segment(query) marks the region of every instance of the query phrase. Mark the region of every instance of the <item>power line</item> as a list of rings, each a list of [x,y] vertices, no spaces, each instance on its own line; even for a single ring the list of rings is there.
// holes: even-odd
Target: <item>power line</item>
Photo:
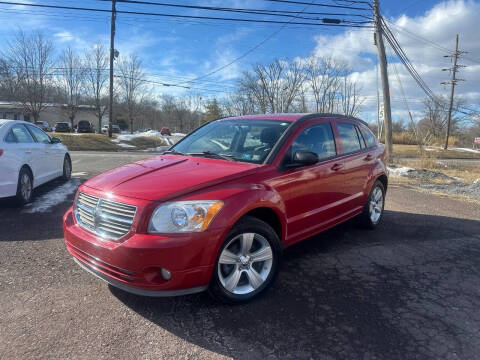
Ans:
[[[176,4],[147,1],[129,0],[117,0],[119,3],[157,6],[193,9],[227,12],[261,15],[275,16],[292,17],[310,20],[320,20],[317,18],[299,17],[300,11],[274,10],[258,9],[238,8],[218,7],[194,5]],[[341,16],[348,16],[370,18],[361,14],[336,13],[322,12],[303,12],[302,15],[318,15]],[[109,2],[112,0],[96,0],[103,2]]]
[[[445,47],[440,44],[429,39],[427,39],[404,28],[397,25],[393,22],[385,18],[383,19],[388,22],[391,26],[395,27],[398,31],[402,32],[406,35],[411,37],[411,38],[419,40],[436,48],[442,52],[446,53],[450,53],[451,50]],[[480,60],[471,58],[467,56],[464,56],[464,59],[480,64]]]
[[[301,22],[297,22],[289,21],[289,22],[273,20],[253,19],[217,17],[209,16],[185,15],[160,13],[117,10],[116,12],[120,14],[133,15],[155,16],[160,17],[182,18],[189,19],[217,20],[224,21],[244,22],[253,23],[287,24],[303,25],[308,26],[320,26],[343,27],[369,27],[362,24],[335,24],[327,23],[326,19],[322,19],[323,23]],[[55,5],[37,4],[0,1],[0,4],[13,5],[17,5],[33,7],[44,8],[69,10],[84,11],[110,13],[110,10],[94,8],[75,7]]]
[[[385,30],[384,34],[387,41],[395,52],[410,74],[414,79],[420,87],[433,102],[438,105],[443,106],[442,102],[438,100],[438,98],[417,72],[413,65],[410,61],[391,31],[382,17],[383,26]],[[461,107],[467,111],[476,112],[476,110],[463,106]],[[470,113],[468,113],[457,108],[457,112],[459,112],[468,115],[473,115]]]
[[[362,10],[371,11],[371,7],[369,8],[358,7],[346,6],[339,5],[325,4],[321,4],[315,3],[317,4],[313,4],[313,6],[325,7],[336,8],[348,9],[357,10]],[[311,5],[307,2],[288,0],[265,0],[265,1],[283,3],[294,4],[307,5]]]
[[[213,70],[205,74],[190,80],[182,83],[183,84],[187,84],[192,83],[210,76],[215,74],[221,71],[239,61],[244,58],[267,42],[279,33],[286,27],[288,23],[283,25],[278,29],[270,34],[254,46],[245,52],[228,63]],[[315,3],[315,0],[309,4],[304,7],[301,12],[305,11],[309,6]]]

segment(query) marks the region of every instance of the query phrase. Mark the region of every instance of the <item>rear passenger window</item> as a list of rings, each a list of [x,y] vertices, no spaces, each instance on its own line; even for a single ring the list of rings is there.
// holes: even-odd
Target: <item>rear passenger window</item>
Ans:
[[[362,125],[361,130],[362,132],[366,142],[368,148],[374,147],[377,145],[377,141],[371,130],[363,126]]]
[[[348,123],[343,123],[339,122],[337,125],[339,131],[339,135],[342,143],[343,149],[344,154],[356,152],[361,150],[361,146],[355,125]]]
[[[5,138],[5,142],[10,143],[15,143],[16,141],[16,139],[14,135],[11,130],[7,133],[7,136]]]
[[[357,127],[355,127],[356,131],[357,131],[357,135],[359,139],[360,143],[361,149],[365,149],[366,147],[365,142],[359,128]]]
[[[11,131],[12,131],[16,138],[18,143],[32,143],[34,142],[33,138],[26,128],[22,125],[16,125],[14,126],[13,126]]]

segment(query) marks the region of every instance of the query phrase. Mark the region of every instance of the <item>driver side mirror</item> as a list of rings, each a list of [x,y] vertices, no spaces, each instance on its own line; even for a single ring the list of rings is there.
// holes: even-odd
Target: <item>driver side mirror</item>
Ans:
[[[284,167],[287,168],[292,168],[304,166],[312,165],[316,164],[319,160],[319,159],[317,154],[309,151],[296,151],[291,162],[285,164]]]
[[[51,144],[56,144],[61,143],[61,140],[60,139],[56,137],[52,137],[51,140]]]

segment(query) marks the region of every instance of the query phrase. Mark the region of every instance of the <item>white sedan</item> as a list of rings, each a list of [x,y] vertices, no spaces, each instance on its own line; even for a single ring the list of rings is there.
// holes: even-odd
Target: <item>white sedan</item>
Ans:
[[[56,178],[61,177],[66,180],[70,179],[72,166],[68,150],[58,138],[52,138],[39,128],[33,124],[23,121],[0,119],[0,198],[13,196],[20,205],[31,201],[34,188]]]

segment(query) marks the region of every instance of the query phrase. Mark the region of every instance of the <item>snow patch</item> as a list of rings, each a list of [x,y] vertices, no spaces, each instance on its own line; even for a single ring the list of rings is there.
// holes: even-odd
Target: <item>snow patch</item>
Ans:
[[[457,151],[462,152],[468,152],[473,153],[480,154],[480,150],[477,150],[469,148],[450,148],[449,150]]]
[[[123,148],[136,148],[136,146],[124,143],[118,143],[118,147],[119,146]]]
[[[407,176],[409,172],[413,171],[414,169],[410,167],[398,167],[388,166],[387,168],[391,177],[394,177]]]
[[[159,131],[151,130],[150,130],[145,132],[140,132],[133,134],[118,135],[116,139],[115,138],[116,142],[125,141],[130,141],[135,138],[142,137],[163,137],[163,136]]]
[[[46,212],[53,207],[60,204],[66,200],[69,195],[73,194],[81,183],[80,179],[73,179],[68,182],[58,187],[39,197],[32,203],[26,206],[26,209],[22,212],[29,213]]]

